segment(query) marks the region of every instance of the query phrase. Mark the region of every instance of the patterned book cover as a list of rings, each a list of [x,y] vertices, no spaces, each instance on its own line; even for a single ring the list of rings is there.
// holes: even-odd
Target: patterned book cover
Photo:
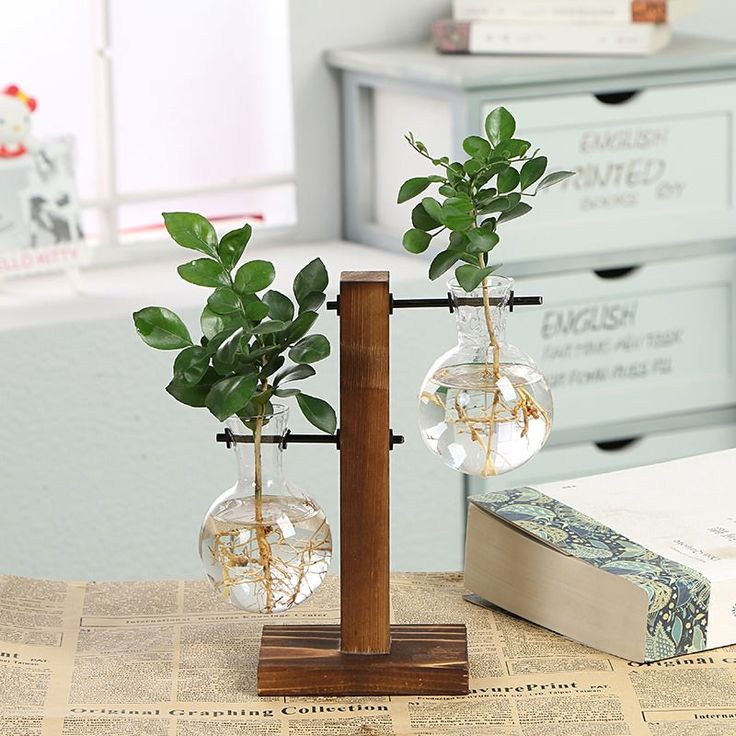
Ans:
[[[687,566],[657,554],[586,515],[532,488],[521,488],[471,497],[471,503],[507,521],[565,554],[576,557],[604,571],[624,578],[645,591],[649,602],[646,642],[646,660],[653,661],[704,650],[707,646],[708,613],[711,585],[706,577]]]

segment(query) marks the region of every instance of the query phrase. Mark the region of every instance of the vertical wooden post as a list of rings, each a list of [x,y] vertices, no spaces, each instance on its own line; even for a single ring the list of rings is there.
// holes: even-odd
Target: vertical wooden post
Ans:
[[[341,625],[268,625],[263,628],[258,670],[258,693],[262,696],[411,695],[468,694],[467,634],[464,624],[418,624],[390,625],[389,560],[389,323],[390,309],[389,274],[385,272],[344,272],[341,277],[340,308],[340,395]]]
[[[390,304],[388,272],[343,272],[341,276],[340,302],[340,406],[341,544],[341,652],[357,654],[384,654],[390,652],[389,533],[389,328]]]

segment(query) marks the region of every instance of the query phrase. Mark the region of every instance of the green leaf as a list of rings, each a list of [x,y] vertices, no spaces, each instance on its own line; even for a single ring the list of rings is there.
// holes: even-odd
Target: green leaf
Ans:
[[[151,347],[161,350],[174,350],[184,348],[193,344],[187,328],[179,316],[167,308],[151,306],[141,309],[133,314],[133,318],[136,329],[143,341]]]
[[[431,183],[430,179],[427,177],[415,177],[405,182],[401,185],[397,200],[397,204],[401,204],[417,196],[429,187]]]
[[[301,305],[306,297],[313,292],[323,293],[327,288],[329,281],[328,274],[323,262],[320,258],[316,258],[305,266],[295,277],[293,285],[293,291],[298,303]]]
[[[522,190],[526,190],[531,185],[542,177],[547,167],[548,161],[546,157],[542,156],[531,159],[523,165],[520,173],[520,177]]]
[[[475,218],[471,215],[455,215],[446,217],[446,225],[450,230],[457,231],[465,231],[475,223]]]
[[[483,163],[476,159],[469,159],[464,165],[464,171],[471,177],[478,173],[483,167]]]
[[[449,249],[463,251],[467,246],[469,242],[467,235],[463,232],[455,231],[450,234],[449,243]]]
[[[255,394],[258,382],[258,378],[256,374],[229,377],[219,381],[213,385],[206,397],[206,406],[217,419],[222,421],[242,410]]]
[[[283,355],[273,355],[263,367],[259,374],[259,379],[262,380],[266,379],[277,371],[281,369],[285,362],[285,359]]]
[[[450,215],[463,215],[471,213],[474,205],[472,199],[467,195],[462,194],[456,197],[446,199],[442,206],[442,213],[445,218]]]
[[[485,205],[494,199],[498,196],[498,191],[494,188],[490,187],[482,190],[476,195],[476,200],[477,204],[481,207]]]
[[[298,405],[306,419],[314,426],[324,432],[330,434],[334,434],[337,428],[337,418],[334,410],[328,403],[321,399],[301,393],[296,396]]]
[[[293,319],[294,313],[294,306],[290,298],[279,292],[274,290],[270,290],[263,295],[262,300],[268,307],[268,314],[271,318],[285,322],[289,322]]]
[[[458,282],[466,292],[471,292],[477,288],[485,278],[493,272],[496,267],[479,268],[478,266],[470,265],[464,265],[459,267],[454,271]]]
[[[422,203],[419,203],[413,208],[411,216],[412,223],[414,227],[420,230],[427,231],[433,230],[441,226],[441,223],[437,221],[426,212]]]
[[[422,205],[429,217],[443,224],[443,214],[442,207],[438,201],[430,197],[424,197],[421,202]]]
[[[273,264],[267,261],[261,260],[255,260],[244,263],[237,271],[234,282],[236,291],[242,294],[253,294],[266,288],[272,283],[275,277],[275,270]]]
[[[241,336],[244,328],[240,325],[234,326],[235,325],[230,325],[215,335],[210,339],[205,347],[210,355],[214,355],[221,344],[237,331]]]
[[[188,384],[180,376],[175,376],[165,389],[174,398],[185,405],[197,408],[202,408],[206,406],[206,398],[212,386],[220,377],[213,369],[209,369],[199,383],[192,385]]]
[[[468,231],[467,235],[470,241],[468,252],[476,254],[481,253],[486,253],[493,249],[498,243],[500,239],[497,234],[486,228],[475,228]]]
[[[323,335],[310,335],[298,341],[289,351],[289,358],[295,363],[304,364],[317,362],[326,358],[330,355],[330,344],[327,338]]]
[[[190,346],[182,351],[175,360],[174,365],[174,375],[179,378],[185,383],[191,385],[199,383],[206,373],[209,367],[209,356],[208,352],[204,347],[196,346]]]
[[[276,389],[274,392],[275,395],[281,398],[285,398],[297,396],[302,390],[298,388],[287,388],[285,389]]]
[[[276,386],[286,382],[306,379],[315,375],[316,371],[311,365],[303,364],[299,364],[286,368],[275,376],[273,383]]]
[[[269,320],[258,325],[250,329],[248,333],[252,335],[264,335],[277,333],[283,331],[288,325],[288,324],[279,320]]]
[[[491,146],[487,140],[478,136],[470,136],[463,141],[463,148],[466,153],[474,159],[485,160],[491,153]]]
[[[502,213],[498,219],[498,224],[515,219],[524,215],[531,211],[533,207],[524,202],[520,202],[514,208]]]
[[[212,340],[213,338],[227,329],[242,326],[242,320],[237,313],[233,313],[222,315],[216,313],[207,305],[203,310],[200,319],[200,324],[204,337],[208,340]]]
[[[220,343],[216,350],[214,364],[216,369],[226,372],[233,370],[235,366],[237,353],[241,343],[241,337],[243,333],[242,328],[238,328],[228,337]]]
[[[487,136],[492,146],[495,147],[501,142],[512,138],[516,128],[516,123],[513,117],[506,108],[500,107],[493,110],[487,117],[485,121],[485,128]]]
[[[494,150],[494,155],[501,156],[508,159],[523,157],[531,147],[530,142],[520,139],[509,139],[501,142]]]
[[[217,251],[222,262],[226,269],[230,271],[236,266],[242,255],[252,235],[252,229],[251,225],[247,224],[240,228],[229,232],[223,236],[217,248]]]
[[[216,257],[217,236],[214,228],[208,220],[201,215],[195,213],[181,212],[163,213],[165,226],[169,234],[176,243],[183,247],[198,251],[212,257]]]
[[[456,188],[446,184],[439,187],[438,192],[441,195],[445,197],[452,197],[457,196],[458,192]]]
[[[318,317],[317,312],[306,311],[301,313],[291,324],[286,334],[290,342],[297,340],[307,334]]]
[[[504,211],[511,210],[519,204],[521,200],[521,194],[517,192],[511,192],[505,195],[507,200],[508,200],[508,204],[504,210]]]
[[[229,284],[229,280],[221,264],[209,258],[200,258],[181,265],[176,269],[182,279],[196,285],[207,287],[212,287],[225,286]]]
[[[229,287],[222,286],[216,289],[210,296],[207,301],[208,305],[213,312],[223,315],[238,311],[241,307],[240,297]]]
[[[545,176],[538,185],[536,190],[537,192],[557,184],[567,179],[576,175],[575,172],[565,171],[558,171]]]
[[[520,176],[518,171],[514,167],[510,166],[498,175],[497,181],[498,191],[501,193],[511,192],[520,184]]]
[[[428,233],[415,227],[405,232],[402,241],[403,247],[410,253],[418,254],[427,250],[432,239],[432,236]]]
[[[259,322],[269,315],[270,310],[269,306],[256,296],[252,294],[245,295],[240,299],[243,301],[245,314],[247,319],[252,322]]]
[[[487,203],[480,211],[481,214],[488,214],[496,212],[502,212],[509,208],[509,200],[508,196],[502,196],[494,199]]]
[[[460,254],[456,251],[451,250],[447,250],[439,253],[433,260],[429,269],[429,276],[431,280],[435,280],[438,278],[453,266],[460,258]]]
[[[319,292],[311,292],[305,296],[300,306],[299,311],[301,313],[305,311],[317,311],[322,305],[326,298],[326,294]]]

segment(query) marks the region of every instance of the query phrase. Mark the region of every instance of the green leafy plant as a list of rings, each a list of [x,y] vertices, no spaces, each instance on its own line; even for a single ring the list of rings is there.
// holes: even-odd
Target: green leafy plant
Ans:
[[[254,260],[239,264],[252,235],[250,224],[229,232],[218,241],[214,227],[203,216],[193,213],[164,213],[165,225],[173,240],[182,247],[198,251],[205,256],[179,266],[178,273],[187,282],[211,289],[200,319],[203,336],[196,345],[181,318],[166,307],[148,306],[133,314],[135,326],[145,344],[160,350],[179,350],[173,366],[173,378],[165,390],[176,399],[189,406],[206,408],[220,421],[237,414],[254,432],[260,417],[262,424],[272,411],[272,399],[294,397],[307,420],[323,432],[334,433],[336,429],[336,414],[328,402],[302,392],[293,383],[315,375],[313,364],[330,356],[330,343],[324,335],[308,334],[318,317],[317,311],[324,302],[328,279],[327,271],[319,257],[306,265],[296,276],[293,287],[295,299],[269,288],[275,278],[275,267],[270,261]]]
[[[491,255],[501,242],[501,230],[506,223],[529,214],[534,207],[528,201],[575,174],[568,171],[547,172],[548,160],[529,141],[516,137],[516,121],[507,109],[500,107],[490,112],[484,123],[484,135],[472,135],[464,139],[462,147],[468,158],[463,161],[453,161],[447,156],[435,157],[411,132],[405,137],[415,151],[434,165],[439,173],[411,178],[401,185],[398,195],[398,204],[422,197],[411,212],[412,227],[403,235],[403,246],[411,253],[422,254],[436,243],[440,246],[429,267],[429,278],[435,280],[453,268],[458,283],[465,292],[473,292],[481,286],[483,316],[488,338],[487,347],[470,375],[465,366],[463,403],[457,390],[439,382],[437,391],[423,393],[420,398],[425,403],[438,405],[457,432],[466,433],[479,448],[485,458],[481,474],[485,477],[498,474],[494,458],[496,437],[501,427],[518,426],[521,438],[526,437],[532,422],[542,421],[548,429],[552,418],[534,395],[530,386],[517,379],[512,365],[501,365],[501,351],[491,307],[491,276],[500,266],[491,262]],[[436,194],[425,194],[430,187],[436,187]]]
[[[451,161],[448,156],[434,157],[410,131],[405,137],[414,150],[438,168],[439,174],[410,178],[401,187],[398,196],[398,204],[417,198],[433,185],[437,185],[437,196],[424,196],[411,212],[412,227],[403,236],[404,249],[415,254],[424,253],[434,241],[442,245],[429,266],[429,278],[435,280],[454,267],[456,280],[465,291],[471,292],[482,285],[489,341],[494,353],[494,372],[498,378],[498,349],[491,317],[488,277],[501,266],[490,263],[490,255],[501,242],[500,227],[508,222],[528,214],[534,209],[526,200],[574,175],[574,171],[561,171],[545,174],[549,162],[537,149],[532,152],[532,143],[516,137],[516,120],[506,108],[498,107],[487,116],[484,127],[485,136],[472,135],[463,140],[463,149],[469,157],[464,161]]]
[[[274,412],[273,399],[294,397],[305,418],[322,432],[336,432],[336,413],[326,401],[303,392],[293,384],[316,374],[313,364],[330,356],[330,343],[324,335],[310,333],[325,298],[329,275],[319,257],[310,262],[295,277],[293,285],[294,299],[270,287],[276,276],[274,264],[262,259],[240,262],[253,233],[250,224],[229,232],[218,240],[213,224],[197,213],[175,212],[163,214],[167,231],[176,243],[204,255],[178,267],[178,274],[187,282],[210,289],[200,320],[202,336],[198,344],[194,342],[182,319],[166,307],[148,306],[132,314],[136,330],[146,344],[156,349],[178,351],[173,367],[173,377],[165,391],[187,406],[207,408],[220,422],[236,414],[253,434],[254,461],[255,535],[267,610],[272,610],[274,597],[273,554],[263,510],[262,433]]]

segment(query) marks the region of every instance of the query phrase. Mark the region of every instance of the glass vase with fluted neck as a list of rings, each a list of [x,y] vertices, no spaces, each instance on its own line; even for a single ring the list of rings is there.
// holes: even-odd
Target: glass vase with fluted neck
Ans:
[[[459,343],[435,362],[427,373],[420,391],[418,415],[421,435],[427,447],[451,468],[473,476],[492,477],[514,470],[533,457],[546,442],[552,426],[553,410],[552,396],[545,378],[528,355],[507,341],[505,333],[507,309],[513,286],[513,279],[493,275],[474,291],[466,292],[454,279],[447,284],[454,300]]]
[[[199,552],[207,577],[215,591],[241,610],[257,613],[274,613],[286,610],[306,600],[325,579],[332,553],[331,531],[325,515],[317,503],[290,482],[284,472],[284,437],[287,431],[288,407],[275,404],[271,413],[250,417],[231,417],[226,424],[232,435],[249,441],[236,441],[233,447],[237,459],[238,479],[234,486],[217,498],[206,513],[200,531]]]

